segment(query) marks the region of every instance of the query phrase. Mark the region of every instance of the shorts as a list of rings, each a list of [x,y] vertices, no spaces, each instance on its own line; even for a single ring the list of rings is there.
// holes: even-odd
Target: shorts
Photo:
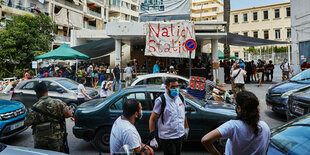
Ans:
[[[98,73],[95,73],[94,76],[94,78],[98,78],[99,77]]]
[[[289,75],[289,71],[283,71],[282,74],[285,75]]]
[[[258,80],[262,80],[262,78],[263,72],[258,72],[257,75]]]

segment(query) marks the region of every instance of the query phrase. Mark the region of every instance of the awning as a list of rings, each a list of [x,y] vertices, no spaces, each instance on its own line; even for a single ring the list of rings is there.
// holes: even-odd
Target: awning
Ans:
[[[236,34],[228,33],[227,36],[220,39],[219,40],[220,43],[225,44],[225,43],[230,45],[237,46],[248,46],[246,47],[255,46],[274,45],[277,44],[289,44],[289,42],[281,41],[276,41],[264,39],[257,38],[240,35]]]
[[[94,58],[102,56],[108,54],[113,51],[115,50],[115,40],[112,38],[106,38],[104,39],[100,39],[102,40],[95,41],[78,46],[72,47],[74,49],[89,56],[91,57],[89,58]]]
[[[224,53],[220,50],[218,50],[218,55],[219,59],[224,59]],[[230,59],[236,59],[236,57],[232,55],[231,54]]]

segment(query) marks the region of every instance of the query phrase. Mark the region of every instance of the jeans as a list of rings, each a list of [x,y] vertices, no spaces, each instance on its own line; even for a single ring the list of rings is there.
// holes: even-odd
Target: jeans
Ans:
[[[172,139],[160,139],[161,144],[164,154],[165,155],[181,155],[182,146],[184,137],[180,137],[182,138]]]
[[[118,84],[118,90],[122,89],[120,79],[113,79],[113,91],[115,91],[115,87],[117,81]]]

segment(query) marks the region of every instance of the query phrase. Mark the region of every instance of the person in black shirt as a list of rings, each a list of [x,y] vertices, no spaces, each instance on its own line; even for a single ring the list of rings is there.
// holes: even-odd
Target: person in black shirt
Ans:
[[[121,88],[120,76],[120,72],[119,65],[118,63],[114,69],[113,70],[113,74],[112,72],[113,76],[113,91],[115,91],[115,86],[117,82],[118,84],[118,89],[119,91],[122,87]]]
[[[258,61],[257,70],[257,74],[259,82],[258,88],[260,86],[262,86],[262,82],[261,84],[262,81],[264,69],[264,65],[262,61],[259,59]]]
[[[270,77],[270,81],[274,80],[273,79],[273,75],[274,65],[272,63],[272,59],[271,61],[270,59],[269,64],[266,65],[266,71],[267,77],[267,81],[269,81],[269,75]]]

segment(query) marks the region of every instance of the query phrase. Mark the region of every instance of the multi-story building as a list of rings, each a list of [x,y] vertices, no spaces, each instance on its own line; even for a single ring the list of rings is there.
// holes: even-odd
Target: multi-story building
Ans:
[[[291,15],[290,2],[281,3],[248,8],[235,10],[232,10],[230,14],[230,32],[236,34],[264,39],[274,40],[279,41],[290,41],[291,35]],[[231,46],[231,55],[244,59],[248,60],[248,53],[244,52],[244,48],[248,47],[241,47]],[[223,22],[223,12],[218,13],[218,20]],[[223,45],[220,45],[218,49],[223,50]]]
[[[4,2],[3,6],[2,11],[0,9],[0,16],[9,19],[13,16],[17,15],[32,14],[36,12],[40,12],[50,16],[57,26],[57,30],[55,33],[56,38],[53,44],[53,48],[57,48],[59,46],[63,43],[70,45],[71,30],[101,30],[105,29],[105,25],[107,22],[122,21],[138,21],[139,14],[138,13],[138,0],[3,0]],[[106,34],[103,30],[101,35]]]
[[[217,20],[217,13],[222,12],[223,12],[223,2],[219,0],[192,0],[191,3],[191,12],[192,10],[191,16],[191,20],[194,21],[213,21]]]

